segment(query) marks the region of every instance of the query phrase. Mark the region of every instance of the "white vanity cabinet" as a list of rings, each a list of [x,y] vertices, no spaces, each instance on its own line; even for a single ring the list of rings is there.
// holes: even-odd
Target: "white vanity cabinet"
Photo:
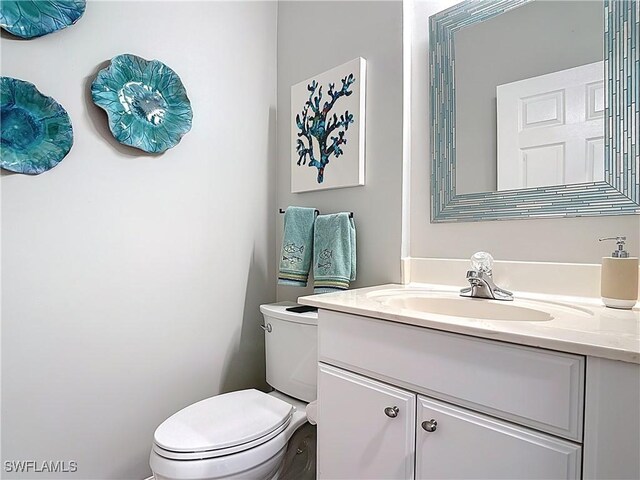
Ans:
[[[626,426],[624,420],[605,421],[605,417],[613,414],[617,400],[615,387],[634,381],[639,370],[636,365],[613,362],[632,367],[616,382],[602,380],[616,377],[600,368],[592,368],[590,389],[599,392],[599,401],[587,401],[587,412],[593,418],[585,419],[586,356],[522,346],[356,315],[319,310],[318,440],[318,479],[445,479],[486,478],[525,479],[636,478],[638,456],[632,452],[639,444],[633,423],[638,421],[636,394],[622,402],[629,412],[621,412],[632,424]],[[598,444],[598,438],[611,440],[618,430],[629,454],[617,458]],[[583,462],[583,450],[591,456]]]
[[[575,479],[580,477],[580,446],[575,444],[459,408],[340,369],[320,363],[318,379],[320,392],[318,435],[318,478],[325,479],[371,480],[376,479],[509,479],[524,478],[547,479]]]

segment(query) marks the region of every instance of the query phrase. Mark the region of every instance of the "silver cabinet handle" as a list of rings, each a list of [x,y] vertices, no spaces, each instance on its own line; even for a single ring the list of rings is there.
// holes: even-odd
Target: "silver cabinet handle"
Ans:
[[[394,407],[386,407],[384,410],[384,412],[388,417],[393,418],[397,417],[399,412],[399,408],[396,406],[392,406]]]
[[[437,421],[434,419],[430,419],[432,420],[422,422],[421,426],[425,431],[430,432],[435,432],[437,428]]]
[[[267,325],[260,325],[261,328],[265,331],[269,333],[273,332],[272,331],[272,325],[269,323],[265,324]]]

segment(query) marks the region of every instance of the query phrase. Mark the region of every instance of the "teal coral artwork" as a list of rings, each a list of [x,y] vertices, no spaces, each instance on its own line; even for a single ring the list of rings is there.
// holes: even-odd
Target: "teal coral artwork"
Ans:
[[[42,36],[60,30],[76,23],[83,14],[86,7],[86,0],[0,0],[0,27],[16,36],[27,39]]]
[[[0,130],[1,134],[0,167],[13,172],[34,175],[44,172],[56,166],[69,152],[73,144],[73,133],[71,121],[65,109],[55,100],[40,93],[34,85],[25,81],[8,77],[0,77]]]
[[[333,107],[340,98],[352,95],[351,87],[355,80],[354,74],[350,73],[341,79],[341,87],[336,89],[335,83],[329,83],[327,93],[328,99],[322,103],[323,95],[323,87],[315,80],[308,84],[309,98],[305,103],[301,113],[296,116],[296,124],[299,130],[296,145],[296,149],[299,156],[297,163],[298,166],[306,164],[308,159],[309,166],[317,168],[317,182],[321,184],[324,180],[324,170],[332,156],[339,157],[345,153],[341,146],[347,143],[345,134],[354,120],[354,115],[347,110],[338,117],[337,113],[332,112]],[[314,143],[318,144],[318,149],[314,152]]]
[[[364,185],[365,91],[366,61],[362,58],[358,58],[291,86],[291,192],[296,193],[326,189]]]
[[[111,133],[121,143],[151,153],[161,153],[178,144],[183,136],[191,130],[193,114],[190,101],[180,78],[171,68],[157,60],[149,61],[131,54],[122,54],[113,58],[109,66],[98,73],[91,87],[93,102],[107,112]]]

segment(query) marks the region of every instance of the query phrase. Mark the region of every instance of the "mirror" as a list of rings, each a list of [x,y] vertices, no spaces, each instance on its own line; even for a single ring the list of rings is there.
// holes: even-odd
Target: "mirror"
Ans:
[[[637,60],[638,22],[637,1],[622,2],[517,0],[487,1],[469,0],[430,17],[431,143],[432,165],[432,222],[486,220],[516,218],[627,214],[640,213],[640,195],[638,157],[638,78]]]

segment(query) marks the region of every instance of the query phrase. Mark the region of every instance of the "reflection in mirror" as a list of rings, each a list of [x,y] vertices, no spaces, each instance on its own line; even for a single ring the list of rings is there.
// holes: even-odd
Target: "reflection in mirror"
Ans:
[[[458,194],[602,181],[604,177],[604,83],[603,46],[604,26],[603,3],[599,1],[533,1],[486,20],[458,29],[454,35],[456,67],[455,83],[456,99],[456,185]]]
[[[502,190],[601,181],[604,177],[604,101],[603,62],[596,62],[503,85],[497,86],[497,120],[498,132],[497,171],[497,189]]]
[[[640,91],[637,87],[640,83],[640,14],[638,0],[587,0],[565,1],[521,0],[465,0],[429,18],[431,197],[431,222],[449,222],[633,214],[640,214]]]

